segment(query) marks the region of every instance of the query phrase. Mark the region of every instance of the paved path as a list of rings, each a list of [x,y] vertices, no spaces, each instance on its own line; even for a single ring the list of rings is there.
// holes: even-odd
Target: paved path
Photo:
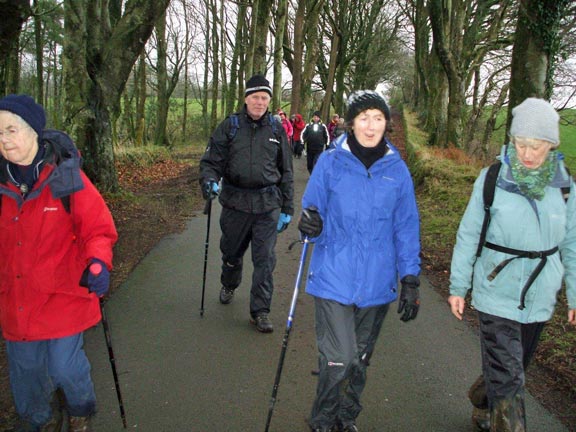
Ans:
[[[279,237],[277,248],[278,263],[275,275],[275,292],[271,317],[276,327],[274,334],[259,334],[249,323],[248,305],[251,265],[246,261],[245,278],[232,304],[224,306],[218,303],[220,258],[218,250],[219,230],[217,219],[220,206],[214,205],[213,212],[204,318],[199,315],[207,217],[202,215],[192,218],[183,234],[168,236],[146,257],[106,305],[128,423],[128,430],[147,432],[225,432],[264,431],[270,398],[301,250],[299,245],[289,252],[288,244],[298,237],[295,223]],[[416,321],[401,323],[393,307],[385,322],[369,370],[368,384],[363,397],[364,410],[358,421],[360,431],[431,432],[472,431],[466,390],[480,371],[478,336],[467,325],[452,318],[445,302],[424,280],[422,287],[422,308]],[[309,413],[315,390],[316,379],[309,372],[317,366],[312,301],[302,288],[290,339],[270,432],[308,431],[304,419]],[[92,363],[100,410],[94,420],[95,432],[123,431],[102,329],[99,325],[86,334],[86,348]],[[532,398],[527,398],[527,413],[530,430],[557,432],[568,431]],[[304,159],[295,161],[296,189],[300,198],[307,176]]]

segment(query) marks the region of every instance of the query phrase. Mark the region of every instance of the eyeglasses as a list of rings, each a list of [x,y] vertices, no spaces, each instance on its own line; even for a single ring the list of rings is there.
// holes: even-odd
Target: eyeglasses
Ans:
[[[11,139],[15,136],[19,134],[20,130],[21,129],[14,128],[10,128],[5,130],[0,130],[0,139],[4,139],[6,138]]]

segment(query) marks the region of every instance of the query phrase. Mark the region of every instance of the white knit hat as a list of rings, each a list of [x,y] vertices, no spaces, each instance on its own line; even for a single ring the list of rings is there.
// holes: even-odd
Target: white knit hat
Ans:
[[[523,102],[512,109],[512,121],[509,132],[511,137],[519,137],[539,139],[548,141],[554,144],[554,146],[558,146],[560,142],[559,135],[559,115],[550,103],[542,99],[534,98],[526,98]]]

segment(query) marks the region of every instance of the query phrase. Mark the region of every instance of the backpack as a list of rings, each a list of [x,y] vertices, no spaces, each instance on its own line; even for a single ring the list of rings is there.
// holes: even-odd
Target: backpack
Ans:
[[[228,133],[228,137],[230,141],[235,137],[237,132],[240,127],[238,114],[232,114],[229,116],[230,120],[230,127]],[[278,126],[279,126],[278,122],[271,113],[268,113],[268,120],[272,128],[274,134],[278,139]]]
[[[268,120],[272,128],[273,134],[277,138],[279,150],[278,163],[281,163],[282,157],[282,151],[281,138],[278,133],[279,128],[283,130],[283,128],[270,112],[268,114]],[[230,120],[230,125],[228,133],[228,137],[229,141],[233,140],[237,132],[240,127],[238,114],[232,114],[229,116]]]
[[[486,242],[486,236],[491,219],[490,210],[494,200],[497,180],[502,163],[501,161],[497,161],[488,168],[483,188],[484,216],[482,227],[477,250],[476,257],[480,257]],[[565,202],[567,202],[570,192],[570,186],[560,188]],[[569,176],[570,174],[567,167],[565,168]]]
[[[539,262],[527,280],[521,292],[518,309],[525,310],[525,299],[528,291],[531,286],[546,264],[548,257],[558,252],[558,246],[545,251],[523,251],[491,243],[486,241],[486,236],[491,217],[490,213],[490,209],[493,203],[497,180],[502,163],[498,160],[488,168],[483,188],[484,216],[475,261],[480,257],[484,247],[507,254],[512,255],[511,257],[506,259],[496,266],[488,276],[488,280],[493,280],[510,262],[518,258],[539,259]],[[560,188],[565,202],[567,202],[570,192],[570,186]],[[567,174],[570,174],[566,167]]]

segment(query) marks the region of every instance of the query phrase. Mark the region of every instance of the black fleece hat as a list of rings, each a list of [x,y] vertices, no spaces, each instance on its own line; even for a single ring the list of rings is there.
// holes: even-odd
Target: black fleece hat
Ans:
[[[313,113],[313,117],[316,116],[320,118],[321,116],[321,115],[320,111],[316,111]]]
[[[350,122],[360,113],[368,109],[379,109],[384,115],[386,120],[390,121],[390,111],[384,99],[377,92],[370,90],[359,90],[354,92],[348,97],[347,104],[347,110],[345,118],[346,122]]]
[[[250,95],[250,94],[262,91],[267,92],[272,98],[272,89],[268,80],[264,76],[260,74],[256,74],[249,79],[246,84],[245,97]]]
[[[36,103],[34,99],[27,95],[22,95],[10,94],[1,99],[0,100],[0,111],[8,111],[21,117],[37,134],[40,139],[42,136],[42,132],[46,124],[46,119],[45,112],[42,106]]]

